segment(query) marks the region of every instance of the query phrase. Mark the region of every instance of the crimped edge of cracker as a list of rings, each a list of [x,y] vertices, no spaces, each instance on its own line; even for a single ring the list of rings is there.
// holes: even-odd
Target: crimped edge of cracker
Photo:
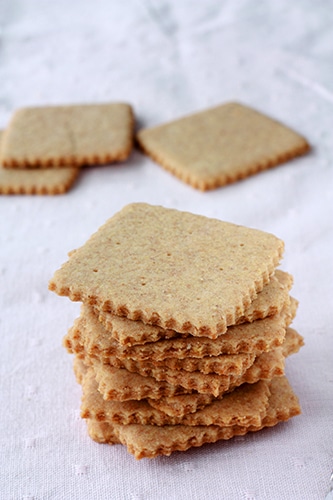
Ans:
[[[172,436],[175,426],[166,426],[161,428],[161,432],[165,435],[164,443],[154,447],[149,439],[150,431],[150,427],[132,423],[131,427],[135,434],[138,431],[147,434],[146,446],[139,447],[137,443],[131,443],[122,432],[127,430],[126,427],[118,424],[111,424],[87,419],[88,433],[92,439],[100,443],[105,443],[112,444],[121,443],[125,445],[130,453],[134,455],[136,459],[149,458],[154,458],[161,455],[168,456],[175,451],[185,451],[193,447],[199,447],[206,443],[212,443],[222,440],[226,440],[236,436],[242,436],[249,432],[255,432],[267,427],[271,427],[288,420],[293,417],[299,415],[301,411],[298,399],[291,387],[286,377],[279,377],[277,382],[274,378],[271,383],[271,392],[278,397],[279,385],[283,384],[288,394],[288,404],[277,404],[275,408],[268,408],[267,414],[259,426],[234,426],[230,427],[202,426],[192,427],[190,430],[190,435],[186,437],[186,431],[188,427],[184,425],[184,438],[173,443]],[[277,390],[273,387],[278,383]]]
[[[130,155],[132,151],[134,143],[134,126],[135,122],[134,113],[132,106],[126,103],[119,103],[127,106],[129,110],[129,125],[131,132],[129,135],[127,144],[124,148],[120,149],[112,154],[109,153],[104,155],[95,154],[90,156],[79,156],[81,155],[55,158],[50,158],[46,160],[37,157],[32,160],[25,159],[18,161],[17,159],[10,157],[1,158],[1,150],[0,153],[0,158],[4,169],[19,169],[42,168],[40,169],[67,167],[70,165],[78,168],[85,166],[103,165],[118,162],[125,161]]]
[[[179,179],[190,186],[203,192],[215,189],[241,180],[284,163],[308,152],[311,148],[308,142],[303,138],[304,142],[297,147],[293,147],[290,151],[286,151],[274,158],[264,160],[250,166],[244,168],[243,172],[235,174],[222,174],[210,180],[209,179],[205,181],[197,178],[189,172],[182,171],[178,166],[169,161],[165,157],[160,155],[148,145],[143,143],[139,133],[136,138],[139,145],[140,149],[156,163]]]
[[[47,183],[39,186],[35,185],[26,186],[23,181],[21,184],[11,185],[10,186],[7,182],[6,185],[1,185],[1,178],[0,181],[0,194],[3,195],[58,195],[63,194],[69,191],[78,177],[79,173],[79,169],[75,167],[70,167],[66,167],[70,174],[66,180],[62,180],[58,185],[48,186]],[[15,169],[15,174],[18,175],[21,173]],[[44,174],[41,171],[40,174]]]

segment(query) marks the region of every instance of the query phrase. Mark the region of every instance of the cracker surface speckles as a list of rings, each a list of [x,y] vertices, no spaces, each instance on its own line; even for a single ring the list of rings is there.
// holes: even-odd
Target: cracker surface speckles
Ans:
[[[95,104],[22,108],[15,112],[4,135],[0,156],[3,165],[10,168],[55,167],[70,165],[74,166],[103,164],[126,159],[131,152],[133,137],[133,113],[130,105],[122,103],[113,103],[109,104]]]
[[[186,333],[214,338],[226,331],[228,325],[234,324],[269,280],[280,260],[284,246],[282,241],[271,234],[185,212],[141,203],[129,205],[119,212],[95,233],[86,244],[75,252],[50,281],[49,288],[59,294],[94,305],[100,309],[132,319]]]
[[[289,128],[266,116],[246,106],[236,103],[227,103],[156,127],[140,130],[137,135],[137,139],[144,152],[163,167],[188,184],[203,191],[215,188],[241,179],[305,153],[309,150],[309,145],[303,137]]]

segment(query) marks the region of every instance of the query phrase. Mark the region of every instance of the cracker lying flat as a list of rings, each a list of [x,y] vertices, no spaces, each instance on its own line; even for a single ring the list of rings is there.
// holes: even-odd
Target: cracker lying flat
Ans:
[[[182,418],[169,416],[149,405],[145,400],[121,402],[113,401],[105,401],[97,390],[97,385],[92,371],[88,370],[82,381],[83,393],[81,409],[81,417],[89,418],[111,422],[120,423],[124,425],[135,423],[157,425],[174,425],[178,424],[189,425],[216,425],[220,426],[241,425],[260,425],[268,407],[269,385],[266,381],[261,381],[254,384],[245,384],[226,395],[221,399],[213,401],[203,409],[194,413],[187,415]]]
[[[260,353],[281,345],[285,337],[285,328],[290,324],[296,313],[297,303],[296,299],[291,299],[290,305],[281,311],[281,313],[252,323],[246,323],[230,327],[227,332],[213,340],[206,337],[201,338],[190,336],[186,338],[177,338],[159,341],[131,347],[121,346],[111,338],[109,334],[91,311],[83,307],[81,316],[75,320],[74,324],[64,339],[64,346],[71,352],[79,352],[84,348],[87,354],[97,357],[107,364],[110,360],[110,356],[114,356],[120,359],[131,359],[138,361],[155,363],[162,362],[169,358],[183,359],[188,358],[201,358],[211,356],[220,356],[221,354]]]
[[[30,169],[29,171],[19,170],[11,170],[0,167],[0,194],[9,195],[53,195],[62,194],[68,191],[73,185],[78,176],[79,170],[75,167],[65,167],[61,169],[43,169],[43,172],[39,169]]]
[[[3,166],[12,168],[53,167],[71,165],[75,166],[101,164],[124,160],[129,156],[132,148],[133,126],[133,112],[129,105],[122,103],[58,106],[23,108],[16,111],[4,135],[0,156]]]
[[[203,191],[221,186],[236,181],[305,153],[309,150],[309,145],[304,138],[289,128],[250,108],[237,103],[228,103],[157,127],[141,130],[137,135],[137,139],[143,150],[163,167],[188,184]]]
[[[42,171],[39,169],[32,169],[28,171],[6,169],[0,166],[0,194],[8,195],[15,194],[26,194],[30,195],[34,194],[43,195],[52,195],[64,193],[70,189],[74,183],[79,173],[79,169],[75,167],[65,167],[61,169],[45,169]],[[1,141],[3,134],[0,130],[0,150],[1,148]]]
[[[107,312],[96,309],[96,313],[106,329],[111,333],[112,337],[121,344],[130,346],[150,342],[154,342],[158,340],[172,338],[178,335],[178,332],[168,329],[166,330],[160,327],[151,325],[146,325],[139,321],[131,321],[126,318],[117,316]],[[237,322],[238,324],[247,322],[251,322],[279,313],[289,300],[288,293],[292,285],[293,280],[290,274],[277,270],[274,276],[271,277],[270,281],[262,290]]]
[[[72,253],[70,258],[54,275],[48,287],[60,295],[67,295],[72,300],[86,302],[112,313],[150,324],[157,324],[163,328],[215,338],[242,317],[246,308],[269,280],[282,255],[284,243],[271,234],[185,212],[141,203],[129,205],[119,212],[95,233],[84,246]]]
[[[91,438],[98,442],[111,444],[120,443],[124,444],[127,448],[137,459],[145,458],[152,458],[162,455],[169,455],[175,451],[182,451],[208,443],[229,439],[235,436],[257,431],[265,427],[270,427],[287,420],[301,413],[298,400],[288,381],[285,377],[280,377],[271,381],[269,403],[266,415],[259,426],[236,426],[221,427],[212,425],[204,426],[187,426],[183,425],[171,426],[161,426],[133,424],[128,425],[112,424],[88,419],[88,431]]]
[[[193,394],[187,394],[169,397],[165,397],[158,399],[148,399],[149,404],[155,408],[171,416],[176,416],[181,417],[189,413],[192,413],[202,408],[211,402],[213,399],[212,395],[191,393]],[[286,334],[285,340],[282,346],[282,351],[284,356],[287,357],[297,352],[304,344],[303,337],[293,329],[289,327]]]

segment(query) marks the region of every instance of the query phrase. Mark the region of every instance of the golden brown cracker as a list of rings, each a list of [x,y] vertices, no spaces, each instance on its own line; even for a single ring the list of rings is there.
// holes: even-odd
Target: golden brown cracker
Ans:
[[[132,321],[116,315],[95,309],[95,312],[106,329],[111,333],[112,337],[121,344],[130,346],[150,342],[155,342],[158,340],[172,338],[179,336],[178,332],[168,329],[164,329],[158,326],[146,325],[140,321]],[[268,283],[245,311],[243,316],[237,320],[237,324],[254,321],[260,319],[279,313],[289,300],[289,291],[292,285],[293,280],[291,275],[280,270],[277,270]]]
[[[151,377],[144,377],[138,374],[129,372],[123,369],[116,369],[110,366],[106,365],[101,366],[96,360],[92,365],[95,373],[96,379],[99,385],[99,389],[105,399],[124,401],[133,399],[138,400],[147,398],[154,399],[158,399],[192,393],[194,397],[192,403],[195,404],[196,391],[202,394],[211,394],[218,397],[244,383],[254,383],[261,379],[270,380],[277,376],[282,376],[284,373],[284,356],[287,356],[295,352],[294,346],[296,337],[298,340],[298,344],[302,344],[302,337],[293,330],[288,328],[287,333],[287,339],[284,346],[258,356],[252,366],[241,377],[220,377],[219,386],[219,392],[208,386],[201,377],[195,378],[194,373],[190,380],[182,379],[182,385],[174,385],[165,381],[157,381]],[[85,358],[86,362],[93,361]],[[164,399],[164,405],[168,404]],[[190,388],[185,387],[188,383]],[[209,401],[207,398],[206,402],[208,405]]]
[[[207,443],[211,443],[221,440],[226,440],[238,435],[243,435],[249,432],[259,431],[264,427],[270,427],[287,420],[299,414],[301,410],[299,404],[298,399],[294,393],[286,377],[279,377],[271,382],[269,404],[266,415],[259,426],[238,426],[221,427],[212,425],[204,426],[188,426],[184,425],[168,426],[161,426],[134,424],[126,425],[114,424],[88,419],[88,432],[91,438],[99,442],[112,444],[119,442],[127,446],[128,451],[138,459],[145,458],[152,458],[162,455],[169,455],[175,451],[184,451],[192,447],[197,447]]]
[[[108,362],[114,367],[127,369],[128,371],[140,373],[149,376],[156,372],[155,378],[160,379],[159,373],[163,374],[165,372],[174,373],[176,377],[183,377],[183,372],[195,372],[206,375],[214,374],[219,375],[231,375],[238,376],[244,373],[254,362],[256,355],[255,353],[241,353],[233,355],[208,356],[203,358],[186,358],[182,359],[174,358],[166,358],[164,361],[152,363],[148,361],[136,361],[129,358],[118,359],[115,355],[107,358]],[[180,372],[178,376],[176,372]],[[189,376],[185,373],[184,376]]]
[[[72,254],[68,261],[55,274],[48,287],[60,295],[66,295],[72,300],[86,302],[108,312],[150,324],[154,324],[184,333],[215,338],[238,320],[252,301],[268,282],[281,258],[284,246],[282,241],[268,233],[185,212],[137,202],[127,206],[104,224],[82,247]]]
[[[137,135],[137,139],[143,151],[164,168],[188,184],[203,191],[216,188],[243,178],[269,168],[305,153],[310,149],[308,142],[300,135],[284,125],[249,107],[238,103],[227,103],[156,127],[140,130]]]
[[[130,105],[123,103],[107,103],[105,104],[94,104],[59,106],[48,106],[21,108],[15,112],[4,134],[0,157],[4,167],[17,168],[56,167],[70,165],[75,166],[103,164],[126,159],[131,152],[133,139],[133,113]]]
[[[206,394],[193,393],[189,394],[185,394],[176,396],[167,397],[163,397],[156,399],[147,398],[147,402],[153,407],[170,416],[182,417],[188,414],[193,413],[203,408],[212,402],[214,398],[212,395]],[[223,397],[223,395],[219,397]]]
[[[262,290],[257,296],[255,300],[250,304],[249,308],[245,311],[243,316],[237,320],[236,324],[240,324],[249,322],[251,323],[259,319],[263,319],[267,317],[275,315],[281,312],[283,308],[289,304],[290,302],[289,292],[293,283],[293,279],[292,275],[281,270],[277,269],[267,285]]]
[[[290,327],[288,327],[284,343],[282,344],[282,348],[283,354],[285,357],[289,356],[298,352],[300,348],[304,345],[304,338],[294,329]]]
[[[251,367],[241,376],[220,376],[204,375],[199,372],[183,372],[181,377],[179,372],[175,373],[168,371],[164,374],[163,379],[158,380],[152,376],[146,376],[123,369],[119,369],[102,363],[98,359],[86,357],[82,352],[80,358],[93,369],[99,390],[105,399],[121,401],[147,399],[145,398],[157,399],[167,396],[190,393],[194,391],[203,394],[210,394],[217,397],[244,383],[254,383],[262,379],[270,380],[275,376],[280,376],[284,374],[285,359],[281,347],[270,352],[259,355]]]
[[[241,425],[260,425],[263,417],[266,413],[270,392],[268,383],[263,381],[252,384],[245,384],[218,400],[214,400],[203,409],[182,417],[169,416],[149,405],[146,400],[138,401],[133,400],[122,402],[104,400],[98,390],[93,372],[89,369],[82,380],[83,394],[81,408],[81,416],[98,420],[119,423],[123,425],[134,423],[157,425],[216,425],[220,426]]]
[[[83,308],[81,315],[74,323],[64,340],[65,347],[71,352],[80,352],[84,348],[88,355],[98,357],[105,363],[109,362],[110,356],[114,356],[120,359],[133,359],[139,362],[149,362],[154,363],[163,362],[168,358],[184,359],[189,358],[201,358],[211,356],[219,356],[223,354],[237,354],[241,353],[258,354],[279,346],[283,343],[285,336],[285,328],[289,325],[296,313],[297,301],[292,299],[289,306],[282,310],[280,314],[250,323],[230,327],[227,332],[214,340],[203,337],[193,337],[169,339],[132,347],[121,346],[111,338],[109,334],[91,311]]]
[[[62,194],[70,190],[78,176],[79,170],[75,167],[66,167],[59,169],[31,169],[29,171],[4,169],[3,167],[0,167],[0,194],[5,195],[55,195]]]
[[[34,169],[27,171],[6,169],[0,166],[0,194],[7,195],[12,195],[16,194],[21,195],[25,194],[30,195],[53,195],[65,193],[72,187],[79,173],[79,168],[69,166],[61,169]],[[3,132],[0,131],[0,150]]]
[[[165,329],[159,326],[145,324],[141,321],[132,321],[125,317],[118,316],[104,311],[100,311],[97,307],[90,312],[95,314],[104,327],[118,343],[124,346],[131,346],[144,344],[150,342],[155,342],[162,339],[164,340],[180,336],[179,332],[169,329]],[[84,308],[88,309],[92,307],[86,304]],[[190,335],[185,333],[181,335],[184,337]]]
[[[180,417],[196,411],[202,408],[208,404],[213,400],[211,395],[191,393],[193,394],[188,394],[169,397],[163,397],[159,399],[147,399],[150,405],[159,410],[172,416],[178,416]],[[295,353],[299,350],[304,343],[303,341],[303,337],[290,327],[287,330],[285,340],[282,346],[281,345],[283,354],[286,357]],[[266,356],[260,360],[261,370],[263,369],[264,362],[269,365],[269,357]],[[256,364],[250,372],[250,375],[254,376],[257,369]],[[280,370],[277,366],[275,369]],[[266,375],[269,374],[266,370]]]

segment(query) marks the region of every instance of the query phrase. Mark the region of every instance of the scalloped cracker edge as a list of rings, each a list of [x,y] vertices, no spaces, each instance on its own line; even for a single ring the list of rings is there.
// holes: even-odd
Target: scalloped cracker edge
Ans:
[[[125,318],[93,308],[99,320],[110,333],[112,337],[122,345],[130,346],[144,344],[150,342],[155,342],[161,339],[169,339],[180,335],[173,330],[166,330],[160,327],[151,325],[147,325],[139,321],[132,321]],[[277,269],[275,273],[271,278],[269,282],[258,295],[256,299],[251,303],[249,308],[245,310],[244,315],[238,319],[237,324],[256,321],[279,313],[289,300],[289,292],[293,282],[292,275]],[[90,306],[84,305],[85,310]]]
[[[78,168],[69,166],[61,169],[41,169],[20,170],[6,169],[0,166],[0,194],[5,195],[54,195],[66,193],[72,187],[78,176],[79,172]],[[4,133],[0,131],[0,150],[1,148],[1,141]]]
[[[68,261],[55,273],[49,284],[49,289],[74,301],[82,301],[111,313],[183,333],[214,338],[226,331],[228,325],[235,324],[273,275],[283,253],[284,243],[274,235],[261,231],[198,215],[143,203],[133,203],[125,207],[110,219],[80,248],[71,254]]]
[[[255,432],[267,427],[272,427],[301,413],[299,402],[286,377],[278,377],[270,382],[270,393],[269,404],[266,415],[259,426],[243,426],[239,425],[222,427],[212,425],[204,426],[188,426],[184,425],[170,426],[160,426],[133,424],[127,425],[113,424],[87,419],[88,434],[92,439],[100,443],[114,444],[119,443],[125,445],[130,453],[134,455],[136,459],[153,458],[163,455],[167,456],[176,451],[185,451],[192,447],[199,447],[206,443],[212,443],[222,440],[226,440],[236,436],[242,436],[249,432]]]
[[[106,103],[104,104],[93,104],[58,106],[30,107],[18,109],[14,114],[4,134],[0,155],[0,161],[5,168],[39,168],[71,166],[96,165],[125,160],[132,151],[133,143],[134,116],[131,105],[124,103]]]
[[[308,152],[310,147],[306,139],[286,126],[251,108],[242,104],[231,102],[181,118],[174,121],[151,128],[143,129],[139,131],[136,138],[143,151],[161,166],[186,183],[197,189],[204,191],[212,189],[240,180]]]

